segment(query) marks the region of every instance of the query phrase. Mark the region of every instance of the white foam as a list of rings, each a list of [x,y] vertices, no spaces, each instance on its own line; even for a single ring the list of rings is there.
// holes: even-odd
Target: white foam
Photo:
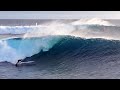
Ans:
[[[17,54],[15,49],[9,46],[6,41],[0,41],[0,62],[4,61],[13,62],[11,63],[16,63],[16,60],[21,58],[18,56],[21,56]]]

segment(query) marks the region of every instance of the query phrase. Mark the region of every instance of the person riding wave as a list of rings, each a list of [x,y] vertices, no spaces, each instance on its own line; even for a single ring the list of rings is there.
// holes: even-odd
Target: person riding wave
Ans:
[[[15,64],[16,66],[17,67],[20,63],[21,65],[22,60],[17,60],[19,61]]]
[[[32,61],[22,62],[22,60],[18,60],[18,62],[14,65],[17,67],[20,65],[34,65],[35,64],[34,61]]]

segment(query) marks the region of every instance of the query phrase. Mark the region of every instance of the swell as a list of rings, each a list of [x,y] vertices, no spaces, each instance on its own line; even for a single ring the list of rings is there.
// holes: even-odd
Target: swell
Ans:
[[[85,39],[77,37],[66,36],[63,38],[50,49],[48,50],[50,51],[42,52],[42,51],[37,54],[34,55],[30,57],[28,57],[24,59],[25,61],[30,60],[38,61],[39,62],[43,62],[47,60],[48,62],[52,62],[52,60],[54,60],[58,62],[60,61],[58,60],[73,60],[77,59],[92,58],[92,59],[97,58],[105,57],[110,56],[119,55],[120,53],[120,42],[116,40],[112,40],[98,39]]]

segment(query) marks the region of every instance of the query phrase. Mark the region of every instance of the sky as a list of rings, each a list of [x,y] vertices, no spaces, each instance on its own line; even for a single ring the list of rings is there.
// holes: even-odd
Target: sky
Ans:
[[[109,19],[120,19],[120,11],[0,11],[0,19],[73,19],[88,18],[94,18]]]

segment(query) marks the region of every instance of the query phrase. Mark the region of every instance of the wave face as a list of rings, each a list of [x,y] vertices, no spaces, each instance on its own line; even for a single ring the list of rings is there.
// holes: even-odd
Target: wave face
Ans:
[[[62,59],[67,58],[88,57],[93,56],[97,57],[109,55],[119,54],[119,49],[118,49],[120,45],[119,46],[120,34],[120,27],[112,24],[110,22],[95,18],[96,19],[83,19],[67,23],[64,23],[60,21],[54,21],[35,26],[1,26],[0,29],[0,34],[24,34],[22,38],[19,37],[6,39],[6,38],[0,40],[0,61],[7,61],[12,63],[16,63],[18,59],[26,59],[24,60],[34,59],[39,60],[40,56],[43,55],[48,59],[45,55],[52,56],[51,58],[59,58],[60,57],[64,58]]]
[[[40,57],[43,57],[47,59],[50,55],[50,58],[49,59],[56,58],[56,59],[59,58],[63,59],[68,58],[79,58],[94,57],[102,57],[112,55],[119,55],[120,53],[120,42],[116,40],[112,40],[98,39],[84,39],[79,37],[67,36],[46,36],[48,37],[34,38],[28,38],[24,39],[20,38],[8,39],[4,41],[4,40],[0,42],[0,60],[3,61],[7,61],[12,63],[16,63],[16,61],[20,59],[31,60],[40,60]]]
[[[114,56],[118,55],[119,58],[120,56],[120,42],[115,40],[111,40],[99,39],[85,39],[77,37],[78,38],[74,37],[68,36],[63,36],[59,42],[55,44],[52,48],[49,49],[49,51],[43,52],[39,52],[39,53],[34,55],[31,57],[24,59],[27,60],[33,60],[37,61],[46,60],[54,60],[52,59],[59,60],[71,60],[80,59],[89,58],[87,59],[93,58],[91,59],[98,58],[105,58],[110,56]]]

